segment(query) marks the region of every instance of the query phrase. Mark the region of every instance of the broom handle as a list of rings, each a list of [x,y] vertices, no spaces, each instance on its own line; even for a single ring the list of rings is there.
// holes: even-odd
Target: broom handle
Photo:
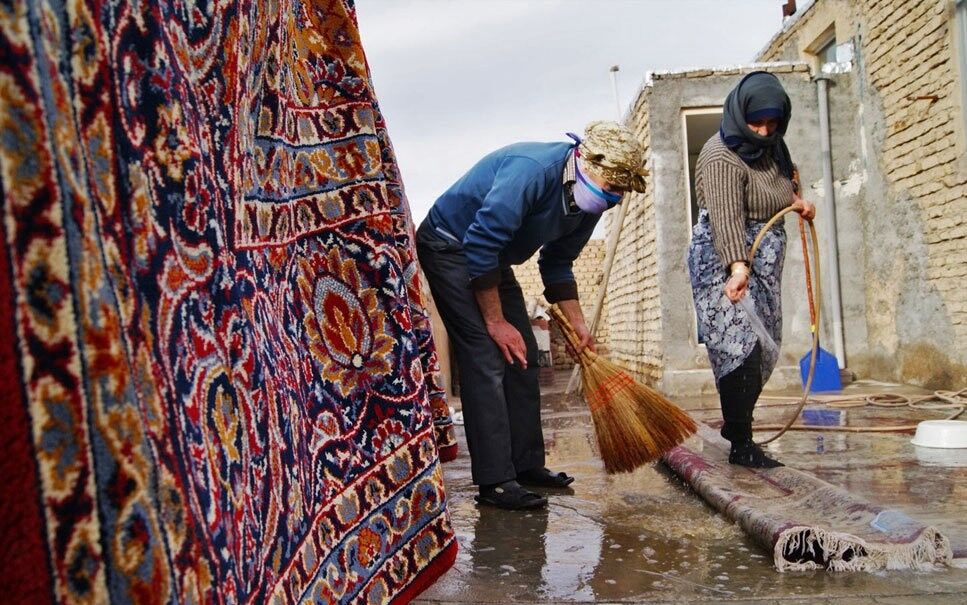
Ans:
[[[580,353],[577,348],[579,341],[573,329],[573,327],[558,306],[556,304],[551,306],[550,310],[555,319],[558,323],[564,335],[576,353]]]
[[[578,346],[580,342],[569,321],[557,305],[551,305],[551,312],[555,319],[558,323],[565,337],[569,342],[573,350],[588,363],[592,363],[597,358],[597,354],[585,347],[578,352]]]
[[[573,328],[570,324],[557,305],[552,305],[550,308],[551,312],[558,324],[561,331],[573,350],[580,356],[580,352],[577,349],[577,345],[576,336],[573,331]]]
[[[573,332],[573,327],[568,324],[566,325],[559,320],[559,324],[563,333],[567,339],[571,346],[572,350],[577,351],[577,347],[579,342],[577,335]],[[579,361],[579,365],[588,364],[593,363],[596,358],[596,354],[586,348],[585,348],[578,352]]]
[[[605,258],[602,272],[601,281],[598,287],[589,325],[589,330],[592,336],[597,338],[598,330],[613,266],[626,214],[631,202],[627,200],[618,206],[617,215],[612,224],[612,229],[607,241]],[[565,394],[571,393],[577,386],[578,368],[576,365],[573,369],[565,390]]]

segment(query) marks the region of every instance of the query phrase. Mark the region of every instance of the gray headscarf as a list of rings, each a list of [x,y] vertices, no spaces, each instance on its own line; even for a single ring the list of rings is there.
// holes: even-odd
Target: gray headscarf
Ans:
[[[781,173],[791,179],[793,175],[793,165],[789,151],[783,139],[791,116],[791,103],[789,98],[777,77],[767,72],[758,71],[747,74],[729,94],[725,100],[720,130],[720,136],[724,144],[735,152],[748,164],[760,159],[765,152],[770,152],[778,164]],[[749,129],[747,123],[752,121],[774,117],[779,123],[777,128],[770,136],[761,136]]]

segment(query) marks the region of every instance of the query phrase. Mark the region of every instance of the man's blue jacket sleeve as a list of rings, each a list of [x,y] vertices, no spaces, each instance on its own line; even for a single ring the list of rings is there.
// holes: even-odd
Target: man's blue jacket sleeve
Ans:
[[[573,274],[573,263],[589,240],[600,216],[587,214],[584,218],[580,228],[564,237],[546,244],[542,247],[538,262],[540,273],[545,287],[544,294],[548,302],[553,303],[563,300],[578,300],[578,291],[576,281]]]

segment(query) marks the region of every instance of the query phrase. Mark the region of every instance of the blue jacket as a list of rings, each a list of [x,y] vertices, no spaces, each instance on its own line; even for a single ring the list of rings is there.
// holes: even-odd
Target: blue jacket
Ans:
[[[471,288],[478,289],[499,285],[501,267],[523,263],[540,248],[539,267],[548,302],[577,298],[577,289],[572,270],[573,263],[590,237],[600,215],[586,213],[574,207],[569,184],[565,187],[564,172],[573,143],[519,143],[502,148],[487,155],[436,200],[429,212],[430,225],[442,236],[461,244],[468,265]]]

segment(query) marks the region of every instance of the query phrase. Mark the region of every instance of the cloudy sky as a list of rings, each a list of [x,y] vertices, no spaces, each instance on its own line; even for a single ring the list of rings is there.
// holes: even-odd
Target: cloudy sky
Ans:
[[[617,63],[619,98],[623,112],[634,99],[647,71],[748,63],[781,26],[781,0],[356,0],[357,15],[378,98],[397,154],[415,221],[421,221],[437,196],[487,152],[517,141],[560,141],[566,131],[580,132],[589,120],[616,118],[609,68]]]

